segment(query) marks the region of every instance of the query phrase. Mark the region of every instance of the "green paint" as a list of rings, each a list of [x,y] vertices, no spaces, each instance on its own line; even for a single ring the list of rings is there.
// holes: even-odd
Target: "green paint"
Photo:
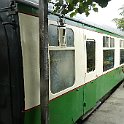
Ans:
[[[96,92],[97,90],[96,97],[96,101],[97,101],[103,97],[106,93],[110,91],[113,87],[117,85],[118,83],[119,82],[124,79],[124,73],[122,72],[122,68],[121,67],[116,69],[115,70],[110,72],[111,73],[108,73],[103,76],[102,76],[95,80],[96,86]]]
[[[96,85],[95,81],[93,81],[89,83],[84,86],[84,103],[85,101],[84,108],[84,114],[94,107],[96,104],[96,96],[95,98],[96,94]]]
[[[104,76],[101,76],[93,81],[89,83],[84,86],[84,98],[86,105],[85,103],[84,110],[84,114],[86,113],[94,107],[99,100],[111,90],[112,90],[112,88],[116,86],[120,81],[124,79],[124,73],[122,71],[122,67],[118,68],[108,73],[103,75]]]
[[[40,106],[33,108],[29,110],[25,111],[25,120],[24,124],[41,124],[41,122],[40,115],[41,117],[40,111],[40,107],[38,107]]]
[[[79,88],[81,89],[78,89],[74,91],[67,93],[67,94],[60,97],[50,102],[49,106],[50,118],[50,124],[73,124],[80,116],[81,115],[83,114],[83,88]]]
[[[38,8],[34,7],[30,5],[30,6],[23,3],[18,3],[17,6],[19,12],[27,14],[34,16],[38,16]]]
[[[96,103],[108,92],[122,80],[124,79],[124,74],[122,71],[122,67],[120,67],[106,74],[83,86],[70,92],[55,99],[49,102],[49,124],[74,124],[75,121],[84,114],[85,114],[94,107],[95,107]],[[25,124],[40,124],[40,107],[37,107],[26,112],[25,115]]]

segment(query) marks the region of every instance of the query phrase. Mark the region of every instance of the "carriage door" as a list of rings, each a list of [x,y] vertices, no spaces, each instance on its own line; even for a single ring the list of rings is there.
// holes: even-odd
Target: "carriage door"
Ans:
[[[84,87],[84,114],[94,106],[95,102],[95,82],[91,80],[94,80],[96,76],[96,43],[95,39],[87,38],[85,41],[86,48],[85,51],[86,58],[85,61],[86,59],[85,63],[86,62],[85,66],[86,64],[85,69],[85,81],[86,85]]]
[[[18,28],[14,29],[11,25],[3,25],[3,21],[4,22],[8,20],[4,20],[6,15],[5,13],[3,14],[0,13],[0,124],[23,124],[22,121],[22,108],[24,107],[23,98],[24,100],[23,93],[23,82],[21,66],[21,50],[19,46],[19,42],[18,42],[16,30]]]

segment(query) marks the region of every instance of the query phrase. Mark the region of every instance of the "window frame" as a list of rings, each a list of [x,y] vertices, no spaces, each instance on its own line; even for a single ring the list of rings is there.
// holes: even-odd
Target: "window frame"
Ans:
[[[86,39],[86,73],[90,73],[95,71],[96,69],[96,43],[95,39]],[[94,70],[88,71],[88,61],[87,48],[87,42],[94,42],[95,45],[94,46],[95,51],[94,55],[95,53],[94,58],[95,56],[94,61]]]
[[[75,53],[75,42],[74,44],[75,38],[75,34],[73,28],[67,26],[66,29],[68,29],[72,30],[73,34],[73,46],[68,46],[68,45],[63,47],[59,45],[57,46],[50,46],[50,43],[48,47],[49,51],[49,61],[50,59],[50,51],[74,51],[74,80],[71,86],[65,88],[60,90],[60,91],[56,92],[52,92],[54,91],[51,89],[52,88],[51,85],[51,78],[49,77],[50,78],[50,90],[52,94],[57,94],[61,92],[65,92],[63,91],[69,89],[67,88],[71,88],[75,85],[76,75],[76,69],[75,65],[76,67]],[[50,67],[49,72],[50,74],[51,65],[50,64],[50,60],[49,62],[49,67]],[[48,24],[51,25],[58,26],[56,24]],[[58,36],[58,33],[57,34]]]
[[[103,35],[103,72],[106,72],[114,68],[115,66],[115,38],[111,36],[105,35]],[[113,59],[113,63],[114,63],[112,68],[110,68],[106,70],[104,70],[104,51],[108,51],[108,50],[112,51],[113,50],[114,51],[113,55],[114,53]],[[104,46],[104,37],[108,37],[109,38],[109,42],[108,47]],[[112,40],[113,42],[113,46],[111,46]]]
[[[104,49],[103,52],[103,72],[105,72],[114,68],[115,65],[115,49]],[[104,52],[106,51],[113,51],[113,64],[114,62],[113,66],[111,63],[110,65],[113,67],[109,67],[106,71],[104,68],[105,67],[104,63],[105,61],[104,60]],[[108,61],[105,62],[108,63],[108,65],[107,63],[106,66],[109,65],[109,64]],[[112,62],[110,61],[109,61],[110,63]],[[109,56],[109,58],[110,58],[110,57]]]
[[[103,48],[108,49],[109,48],[113,48],[111,49],[115,48],[115,38],[110,36],[104,35],[103,38]],[[108,40],[107,39],[108,42],[108,46],[104,46],[104,43],[107,38]],[[111,46],[112,40],[113,42],[113,46]]]
[[[122,39],[121,38],[119,42],[120,52],[120,56],[119,54],[120,59],[119,63],[120,65],[124,64],[124,61],[122,64],[121,61],[121,51],[123,50],[124,52],[124,40]]]
[[[67,31],[65,36],[66,38],[65,39],[67,43],[66,47],[70,48],[74,48],[75,46],[74,41],[75,37],[73,29],[69,27],[66,27],[66,31],[69,30],[71,30],[73,34],[73,45],[71,46],[68,45],[67,38]],[[60,47],[59,44],[59,40],[57,44],[59,45],[50,45],[50,43],[48,43],[49,45],[49,47]],[[49,29],[49,25],[50,26],[55,26],[57,29],[58,27],[58,25],[53,24],[49,24],[48,28]],[[56,33],[58,36],[58,28]],[[58,41],[58,37],[57,35],[57,39]],[[50,35],[48,34],[48,37]],[[49,31],[49,30],[48,31],[49,34]]]

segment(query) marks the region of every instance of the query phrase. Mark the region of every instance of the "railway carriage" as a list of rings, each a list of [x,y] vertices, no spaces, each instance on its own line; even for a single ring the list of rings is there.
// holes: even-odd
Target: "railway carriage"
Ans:
[[[59,17],[60,16],[49,13],[48,18],[48,28],[49,42],[48,46],[49,54],[48,56],[49,60],[49,80],[49,124],[72,124],[77,122],[80,117],[84,117],[96,107],[109,92],[121,82],[124,78],[124,34],[113,30],[85,22],[72,19],[65,17],[65,27],[63,28],[59,27],[57,22]],[[40,118],[40,96],[40,65],[39,61],[40,56],[39,37],[39,29],[38,6],[38,0],[15,0],[13,3],[8,0],[1,0],[0,8],[0,99],[0,124],[39,124],[43,121]]]

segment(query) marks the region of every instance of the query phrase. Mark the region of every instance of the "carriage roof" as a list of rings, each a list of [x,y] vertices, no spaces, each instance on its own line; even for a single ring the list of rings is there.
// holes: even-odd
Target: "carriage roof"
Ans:
[[[74,18],[70,18],[67,16],[66,15],[65,19],[67,23],[69,22],[70,24],[70,21],[72,25],[72,23],[76,23],[74,25],[77,23],[80,23],[82,27],[83,26],[87,28],[89,28],[93,30],[97,30],[99,32],[108,32],[109,35],[111,33],[117,35],[115,36],[119,36],[124,37],[124,32],[123,32],[118,29],[114,28],[104,25],[99,25],[89,21],[83,20],[85,19],[81,20],[78,18],[72,19]],[[15,0],[18,2],[26,4],[28,6],[30,6],[36,8],[38,11],[38,5],[39,7],[38,2],[38,0]],[[49,18],[51,18],[57,20],[58,16],[59,16],[59,14],[53,15],[50,9],[49,11],[50,15],[49,13]]]

